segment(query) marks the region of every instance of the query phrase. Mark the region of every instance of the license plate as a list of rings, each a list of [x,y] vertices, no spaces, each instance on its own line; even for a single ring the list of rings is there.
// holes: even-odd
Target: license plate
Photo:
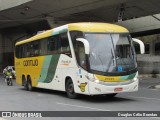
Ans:
[[[123,88],[115,88],[114,91],[117,92],[123,91]]]

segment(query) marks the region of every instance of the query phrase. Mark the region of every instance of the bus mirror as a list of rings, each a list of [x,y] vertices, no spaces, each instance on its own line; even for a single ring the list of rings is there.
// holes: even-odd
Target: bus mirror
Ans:
[[[85,54],[89,54],[90,46],[89,48],[89,43],[86,39],[82,38],[78,38],[75,40],[82,42],[84,44],[85,50]]]
[[[143,54],[145,53],[145,48],[144,44],[141,40],[134,38],[132,38],[134,42],[138,43],[140,46],[140,53]]]

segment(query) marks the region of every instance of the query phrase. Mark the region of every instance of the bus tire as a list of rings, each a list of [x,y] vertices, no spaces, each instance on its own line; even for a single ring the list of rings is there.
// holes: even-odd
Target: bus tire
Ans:
[[[23,77],[22,75],[22,86],[24,86],[24,89],[27,90],[27,82],[24,75]]]
[[[33,89],[30,76],[28,77],[27,78],[27,89],[28,91],[32,91]]]
[[[78,98],[76,97],[79,96],[75,93],[74,89],[74,85],[71,79],[69,78],[66,82],[66,86],[65,84],[66,88],[66,92],[68,97],[72,99]]]

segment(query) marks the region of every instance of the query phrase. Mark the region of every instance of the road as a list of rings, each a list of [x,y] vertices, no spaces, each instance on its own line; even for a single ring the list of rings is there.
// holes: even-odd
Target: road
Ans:
[[[14,79],[14,84],[13,86],[9,86],[4,82],[4,78],[0,76],[0,111],[160,111],[160,89],[150,89],[150,87],[155,85],[160,84],[160,79],[146,78],[140,80],[140,85],[139,90],[138,92],[130,93],[123,93],[119,94],[113,99],[108,100],[106,97],[100,96],[82,96],[78,99],[71,99],[67,98],[65,93],[56,91],[40,89],[35,89],[35,90],[31,92],[27,91],[21,86],[17,85]],[[155,117],[152,117],[148,118],[144,118],[144,120],[151,119],[155,119],[153,120],[160,119],[160,118]],[[7,120],[10,118],[5,118],[5,120]],[[74,118],[72,118],[68,120],[72,120]],[[80,117],[76,119],[80,120]],[[119,118],[115,118],[115,119],[119,120]],[[124,118],[120,118],[123,120],[124,120]],[[104,119],[106,118],[102,118],[100,119]],[[57,119],[58,120],[62,118]],[[1,117],[0,120],[2,119]]]

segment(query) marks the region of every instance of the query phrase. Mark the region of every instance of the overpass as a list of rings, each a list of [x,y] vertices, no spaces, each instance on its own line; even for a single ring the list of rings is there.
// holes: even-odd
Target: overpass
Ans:
[[[125,26],[131,31],[132,35],[136,37],[151,34],[159,33],[160,26],[159,21],[159,15],[160,11],[159,4],[159,0],[127,0],[68,0],[17,0],[11,1],[1,0],[0,3],[0,71],[7,65],[14,65],[13,58],[13,54],[14,46],[15,42],[16,42],[29,37],[37,33],[37,31],[45,30],[64,24],[72,22],[76,22],[91,21],[115,23],[118,21],[118,24]]]

